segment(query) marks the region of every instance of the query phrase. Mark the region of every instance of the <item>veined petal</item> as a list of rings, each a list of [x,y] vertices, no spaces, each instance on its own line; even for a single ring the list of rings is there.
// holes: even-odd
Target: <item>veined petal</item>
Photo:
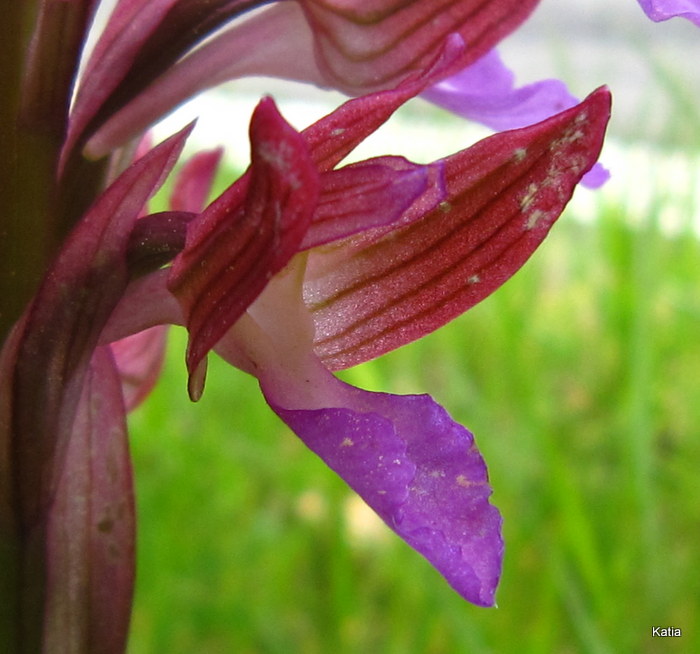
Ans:
[[[411,71],[420,70],[430,62],[446,37],[454,32],[460,34],[468,46],[454,70],[458,70],[479,58],[526,19],[539,0],[436,0],[429,3],[418,0],[382,0],[369,4],[355,0],[300,0],[314,31],[317,54],[324,73],[334,86],[353,95],[394,86]]]
[[[169,3],[169,8],[159,25],[142,38],[138,53],[130,69],[128,77],[117,93],[110,101],[114,106],[120,106],[140,92],[153,80],[169,68],[223,25],[234,18],[270,1],[268,0],[176,0],[175,4]]]
[[[188,368],[191,374],[206,354],[260,293],[273,275],[284,267],[296,252],[308,228],[318,197],[318,175],[303,137],[283,120],[271,99],[267,98],[258,105],[251,122],[251,170],[208,207],[188,232],[185,250],[178,256],[173,265],[170,286],[185,310],[190,338],[187,358]]]
[[[539,0],[440,0],[431,4],[414,0],[385,0],[367,9],[362,3],[299,0],[278,3],[216,35],[201,47],[188,53],[186,46],[179,49],[183,57],[169,67],[165,66],[149,77],[150,85],[123,84],[131,93],[117,102],[112,99],[98,122],[102,124],[89,141],[86,151],[93,156],[100,156],[124,142],[179,104],[200,91],[228,80],[250,75],[266,75],[334,87],[355,96],[391,87],[427,68],[442,49],[448,36],[460,36],[467,46],[442,74],[454,73],[475,60],[519,25],[537,4]],[[241,3],[234,13],[226,2],[219,0],[212,9],[226,3],[227,18],[261,2]],[[149,59],[140,53],[141,68],[156,72]],[[176,13],[187,3],[181,2],[170,14]],[[134,62],[131,77],[141,69]],[[148,50],[157,56],[157,48]],[[166,41],[166,52],[172,48]]]
[[[316,63],[313,52],[313,34],[297,2],[278,2],[249,18],[235,24],[165,70],[147,87],[108,117],[87,143],[86,150],[91,156],[102,156],[116,146],[120,145],[186,100],[200,92],[229,80],[255,75],[307,81],[319,85],[323,84],[323,78]]]
[[[371,228],[395,223],[400,219],[409,220],[412,214],[422,215],[435,207],[445,196],[442,166],[438,163],[425,166],[414,164],[403,158],[386,156],[373,159],[350,165],[340,169],[323,173],[320,178],[321,184],[319,201],[313,216],[313,220],[299,249],[304,250],[333,242]]]
[[[427,396],[401,396],[363,391],[344,384],[319,367],[318,375],[328,375],[324,383],[335,387],[333,392],[341,397],[339,405],[313,409],[298,409],[280,404],[280,399],[268,396],[271,407],[301,439],[355,490],[399,536],[426,558],[464,598],[480,606],[492,606],[500,575],[503,550],[500,514],[487,500],[491,494],[486,467],[470,432],[452,420],[445,410]]]
[[[167,71],[143,93],[106,122],[89,141],[86,151],[95,156],[102,155],[123,142],[178,104],[200,91],[228,80],[248,75],[264,75],[298,80],[323,85],[324,80],[313,54],[313,34],[302,11],[295,1],[276,4],[216,37]],[[424,68],[406,72],[406,79],[395,89],[363,96],[347,103],[303,132],[321,169],[333,167],[360,142],[387,120],[400,105],[454,69],[464,58],[464,40],[457,34],[451,34],[436,48]]]
[[[535,126],[497,134],[445,160],[448,199],[425,217],[399,229],[383,228],[351,238],[342,249],[327,251],[320,249],[310,253],[304,289],[304,298],[313,315],[316,331],[316,351],[330,369],[340,369],[363,362],[429,333],[485,298],[517,271],[542,241],[572,195],[575,185],[598,158],[609,114],[610,93],[601,88],[581,104]]]
[[[640,5],[648,16],[653,20],[657,22],[664,21],[676,16],[684,17],[700,27],[700,0],[638,0]]]
[[[497,51],[492,50],[477,61],[456,74],[434,85],[422,93],[422,97],[460,116],[483,124],[496,131],[508,130],[528,126],[544,120],[555,114],[578,104],[579,100],[570,93],[564,83],[556,79],[549,79],[515,88],[515,75],[506,67]],[[609,174],[599,163],[581,180],[584,185],[595,188],[608,180]]]
[[[126,646],[134,581],[135,549],[135,527],[133,485],[124,408],[119,380],[111,354],[107,348],[97,348],[91,362],[74,422],[56,497],[50,509],[48,532],[48,575],[44,621],[43,651],[100,652],[107,654],[121,654]]]

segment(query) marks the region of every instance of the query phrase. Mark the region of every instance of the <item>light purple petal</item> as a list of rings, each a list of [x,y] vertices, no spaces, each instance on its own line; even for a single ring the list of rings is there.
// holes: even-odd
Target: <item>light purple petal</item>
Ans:
[[[456,74],[438,83],[422,93],[422,97],[464,118],[478,122],[496,131],[503,131],[535,124],[579,103],[578,99],[571,94],[564,83],[556,79],[548,79],[519,87],[515,87],[515,75],[506,67],[497,51],[493,50],[475,63]],[[610,175],[599,163],[584,177],[582,184],[592,188],[602,185]]]
[[[688,19],[696,25],[700,26],[700,0],[638,0],[640,5],[648,16],[654,21],[658,22],[667,20],[673,17],[678,16]]]
[[[320,178],[321,186],[319,201],[310,226],[299,249],[304,250],[335,241],[374,227],[392,225],[407,215],[421,215],[436,207],[445,195],[442,165],[438,163],[427,165],[415,164],[401,157],[386,156],[375,158],[323,173]]]
[[[497,131],[523,127],[543,120],[578,103],[577,99],[569,93],[564,83],[554,78],[515,88],[515,75],[506,67],[497,51],[492,50],[478,61],[452,76],[436,84],[422,93],[422,97],[461,116],[481,123]]]
[[[583,176],[580,183],[584,186],[590,189],[595,189],[599,188],[603,185],[610,179],[611,175],[610,171],[601,164],[597,162],[591,169],[590,171]]]
[[[299,383],[324,383],[328,394],[341,398],[337,406],[314,409],[284,408],[268,397],[271,406],[299,437],[355,490],[402,539],[428,559],[461,596],[478,605],[492,606],[501,571],[503,548],[500,513],[488,501],[491,494],[486,467],[470,432],[452,420],[445,410],[426,395],[402,396],[364,391],[342,383],[325,371],[327,380],[304,380]],[[272,382],[273,392],[280,398],[280,392]],[[294,396],[295,390],[290,388],[289,397]]]

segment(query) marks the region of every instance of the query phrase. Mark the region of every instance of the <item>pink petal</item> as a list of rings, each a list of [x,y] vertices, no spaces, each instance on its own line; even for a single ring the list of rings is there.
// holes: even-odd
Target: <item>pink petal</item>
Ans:
[[[118,375],[108,350],[100,348],[95,352],[86,377],[74,422],[55,499],[50,510],[48,529],[48,576],[45,600],[43,651],[100,652],[106,654],[121,654],[125,649],[130,617],[134,578],[135,552],[135,527],[133,487],[124,409]]]
[[[130,139],[189,98],[204,90],[229,80],[247,76],[257,75],[296,79],[322,84],[323,80],[313,56],[313,37],[305,17],[296,2],[279,2],[251,17],[235,24],[168,68],[144,90],[112,115],[89,140],[86,150],[91,156],[101,156]]]
[[[165,351],[167,328],[162,325],[158,325],[119,340],[111,344],[111,349],[121,381],[125,408],[128,413],[135,408],[146,398],[153,388],[159,376],[163,363]]]
[[[354,237],[341,249],[311,252],[303,294],[316,324],[316,351],[331,369],[345,368],[380,355],[426,334],[449,321],[489,295],[515,273],[539,245],[570,198],[577,182],[598,158],[609,113],[610,94],[602,88],[579,105],[537,125],[491,137],[445,160],[448,198],[438,209],[401,229],[382,228]]]
[[[187,360],[189,370],[192,374],[199,362],[259,294],[273,275],[284,267],[296,252],[309,226],[318,195],[318,176],[303,138],[283,120],[269,97],[258,105],[251,122],[252,163],[250,172],[208,207],[188,232],[186,248],[173,264],[170,286],[185,310],[190,338]]]
[[[171,209],[176,211],[201,212],[206,205],[210,195],[216,173],[223,154],[223,149],[219,148],[214,150],[199,152],[189,159],[179,170],[169,202]]]
[[[114,8],[89,60],[80,82],[72,111],[68,137],[63,154],[64,165],[75,146],[114,113],[131,100],[161,74],[166,71],[183,55],[229,19],[261,3],[248,0],[119,0]],[[144,127],[133,130],[131,137],[143,131]]]

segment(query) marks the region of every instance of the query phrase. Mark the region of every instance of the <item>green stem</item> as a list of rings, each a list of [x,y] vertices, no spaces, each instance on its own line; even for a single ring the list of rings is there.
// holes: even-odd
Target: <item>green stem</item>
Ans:
[[[14,2],[7,6],[0,29],[3,51],[0,60],[0,78],[3,82],[3,101],[0,105],[0,177],[2,184],[0,195],[0,329],[1,343],[32,295],[44,270],[48,252],[48,246],[44,224],[53,190],[53,167],[58,146],[54,137],[44,134],[30,134],[19,127],[20,86],[27,41],[28,3]]]
[[[102,187],[104,162],[86,162],[77,155],[57,188],[56,165],[66,128],[70,96],[85,33],[96,5],[95,0],[79,0],[67,3],[41,3],[41,13],[37,19],[38,0],[9,3],[0,26],[0,77],[4,99],[0,106],[0,248],[0,343],[4,341],[12,325],[26,307],[45,271],[48,263],[67,233]],[[36,40],[28,57],[32,32]]]

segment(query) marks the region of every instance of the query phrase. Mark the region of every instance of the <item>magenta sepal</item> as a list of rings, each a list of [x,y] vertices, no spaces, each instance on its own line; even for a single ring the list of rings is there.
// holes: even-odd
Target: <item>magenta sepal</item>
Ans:
[[[312,157],[318,153],[324,168],[334,163],[336,155],[347,150],[376,125],[374,120],[363,120],[348,127],[348,134],[333,154],[317,149],[319,135],[339,121],[322,119],[322,129],[312,130],[310,139],[294,130],[281,117],[270,99],[265,99],[257,108],[251,122],[252,165],[249,171],[212,203],[188,229],[186,247],[174,261],[168,286],[184,307],[189,332],[188,367],[191,375],[206,354],[236,321],[276,274],[300,251],[341,240],[362,231],[414,219],[435,208],[445,195],[442,163],[419,166],[399,157],[380,157],[334,170],[319,171]],[[380,120],[396,101],[392,94],[389,105],[380,102],[375,119]],[[193,398],[198,392],[199,382],[190,385]],[[343,117],[354,118],[344,111]]]
[[[469,431],[452,420],[445,410],[426,395],[402,396],[364,391],[338,381],[329,374],[327,383],[337,387],[333,390],[342,397],[342,406],[301,410],[284,408],[268,400],[272,408],[309,448],[346,481],[396,533],[430,562],[459,594],[472,603],[483,606],[493,606],[495,590],[500,577],[503,551],[500,513],[488,501],[491,494],[486,467]]]
[[[379,0],[372,3],[343,0],[302,0],[301,4],[311,25],[319,68],[332,86],[352,95],[393,87],[411,71],[424,69],[449,34],[459,34],[467,45],[456,70],[476,60],[525,20],[540,0],[438,0],[428,3],[417,0]]]
[[[657,22],[664,21],[677,16],[685,18],[700,27],[700,0],[638,0],[640,5],[648,16],[653,20]]]
[[[135,508],[125,415],[120,379],[110,349],[102,346],[95,351],[85,378],[57,491],[49,513],[47,537],[47,577],[44,619],[43,652],[71,652],[89,654],[122,654],[126,646],[133,590],[135,561]]]

